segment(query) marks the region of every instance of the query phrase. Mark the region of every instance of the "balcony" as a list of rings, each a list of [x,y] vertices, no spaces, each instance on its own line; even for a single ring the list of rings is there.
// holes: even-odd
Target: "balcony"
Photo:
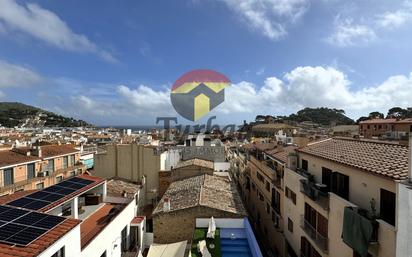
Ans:
[[[323,209],[328,210],[329,208],[329,194],[326,192],[320,189],[320,184],[317,184],[306,179],[302,179],[301,181],[300,179],[301,185],[301,192],[321,206]]]
[[[320,249],[326,253],[328,252],[328,238],[322,235],[305,219],[303,215],[301,217],[301,227],[305,232],[315,243]]]

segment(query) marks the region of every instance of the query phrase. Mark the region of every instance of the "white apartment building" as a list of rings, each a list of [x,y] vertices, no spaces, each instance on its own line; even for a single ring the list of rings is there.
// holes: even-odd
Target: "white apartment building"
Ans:
[[[109,257],[132,256],[138,256],[145,247],[144,238],[145,216],[136,216],[138,199],[131,197],[119,197],[108,194],[106,181],[101,178],[83,174],[63,181],[53,186],[40,190],[23,191],[6,196],[0,197],[0,256],[26,257],[30,256],[51,257],[71,256],[80,257],[95,257],[105,256]]]

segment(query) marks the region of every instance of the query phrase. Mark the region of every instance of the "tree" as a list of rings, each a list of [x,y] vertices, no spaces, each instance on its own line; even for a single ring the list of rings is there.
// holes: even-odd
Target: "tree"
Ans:
[[[408,110],[403,109],[400,107],[393,107],[388,111],[387,118],[391,118],[402,119],[406,117],[408,113]]]
[[[377,111],[373,111],[375,112],[371,112],[369,115],[369,118],[372,119],[382,119],[384,118],[384,114]]]
[[[358,124],[363,121],[369,120],[370,118],[371,117],[367,117],[363,116],[359,118],[356,122],[356,124]]]

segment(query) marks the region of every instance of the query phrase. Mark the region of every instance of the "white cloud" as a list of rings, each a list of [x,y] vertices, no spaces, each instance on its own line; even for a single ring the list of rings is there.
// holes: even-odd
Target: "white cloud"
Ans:
[[[109,52],[100,49],[84,35],[73,32],[67,24],[54,13],[48,10],[43,8],[36,4],[28,3],[20,5],[14,0],[0,0],[0,26],[7,27],[7,31],[11,32],[15,31],[24,33],[43,41],[57,48],[69,51],[75,52],[92,53],[97,55],[106,61],[117,63],[118,61]]]
[[[0,60],[0,88],[9,87],[13,87],[28,86],[38,84],[44,81],[44,80],[40,75],[33,71],[27,68],[16,65]]]
[[[230,9],[237,13],[244,22],[246,24],[252,28],[260,32],[267,37],[273,40],[278,40],[284,37],[287,33],[286,29],[287,25],[296,21],[307,11],[309,4],[309,0],[223,0]]]
[[[340,20],[338,17],[335,22],[334,32],[327,38],[327,42],[335,46],[341,47],[356,46],[362,46],[367,45],[371,42],[377,39],[376,33],[375,33],[374,29],[366,25],[356,24],[353,23],[353,20],[349,19]]]
[[[406,107],[411,105],[410,99],[412,99],[412,73],[408,76],[400,75],[390,77],[379,85],[369,87],[365,87],[355,90],[350,87],[351,83],[343,72],[331,67],[318,67],[307,66],[303,67],[298,67],[284,75],[282,80],[273,77],[267,79],[261,88],[251,83],[244,81],[233,85],[226,89],[225,102],[218,108],[218,112],[226,114],[244,113],[265,114],[277,115],[294,112],[305,107],[326,107],[343,109],[347,111],[351,116],[355,118],[376,110],[383,112],[394,106],[401,106]]]
[[[379,27],[386,29],[394,29],[402,26],[408,22],[412,21],[412,2],[410,1],[405,1],[400,9],[390,12],[386,12],[382,14],[377,15],[377,20],[376,22]]]

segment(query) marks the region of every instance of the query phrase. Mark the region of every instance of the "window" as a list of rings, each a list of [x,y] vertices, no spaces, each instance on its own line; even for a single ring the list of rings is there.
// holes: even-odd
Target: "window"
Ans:
[[[55,253],[50,257],[65,257],[65,250],[64,245],[63,247],[59,249],[59,250]]]
[[[308,161],[303,159],[302,160],[302,167],[301,168],[306,171],[308,171]]]
[[[44,182],[40,182],[42,183],[37,183],[36,185],[36,189],[43,189],[44,187]]]
[[[332,179],[331,181],[332,175],[332,170],[328,169],[329,168],[322,167],[322,184],[326,185],[326,189],[324,190],[328,190],[325,192],[330,192],[331,188]]]
[[[10,185],[14,184],[14,175],[13,168],[7,168],[9,169],[4,169],[3,173],[4,177],[4,186]]]
[[[127,226],[125,226],[123,230],[121,232],[121,246],[122,252],[126,252],[128,250],[127,241]]]
[[[57,176],[56,179],[56,183],[58,183],[62,181],[63,180],[63,176]]]
[[[258,196],[259,194],[259,199],[262,201],[264,201],[264,198],[263,193],[262,195],[259,191]]]
[[[349,177],[338,172],[334,172],[332,173],[331,186],[331,191],[334,193],[347,200],[349,200]]]
[[[321,256],[316,250],[309,242],[305,237],[301,237],[301,255],[307,257],[321,257]]]
[[[270,214],[270,207],[269,203],[266,203],[266,208],[267,214]]]
[[[305,226],[308,225],[314,230],[322,236],[326,238],[328,237],[328,221],[325,217],[320,214],[313,208],[309,205],[310,204],[305,203],[305,210],[304,214]]]
[[[252,181],[252,190],[256,190],[256,187],[254,183]]]
[[[70,166],[74,166],[75,164],[75,155],[70,155]]]
[[[27,179],[31,179],[35,177],[35,164],[33,163],[29,164],[27,166]]]
[[[264,183],[264,178],[258,171],[257,173],[257,177],[260,182]]]
[[[285,190],[285,196],[290,199],[293,203],[295,206],[296,204],[296,195],[290,188],[286,187]]]
[[[388,191],[384,189],[380,189],[380,213],[381,219],[394,226],[395,226],[395,221],[396,201],[396,194],[392,192]]]
[[[66,169],[68,166],[68,156],[64,156],[63,159],[63,169]]]
[[[53,172],[54,170],[54,159],[50,159],[48,162],[48,164],[46,170],[50,172]]]
[[[288,231],[292,233],[293,233],[293,222],[289,217],[288,219]]]
[[[265,183],[265,187],[268,192],[270,192],[270,184],[267,180]]]
[[[279,215],[281,214],[280,211],[280,193],[276,190],[273,188],[272,191],[272,206]]]

